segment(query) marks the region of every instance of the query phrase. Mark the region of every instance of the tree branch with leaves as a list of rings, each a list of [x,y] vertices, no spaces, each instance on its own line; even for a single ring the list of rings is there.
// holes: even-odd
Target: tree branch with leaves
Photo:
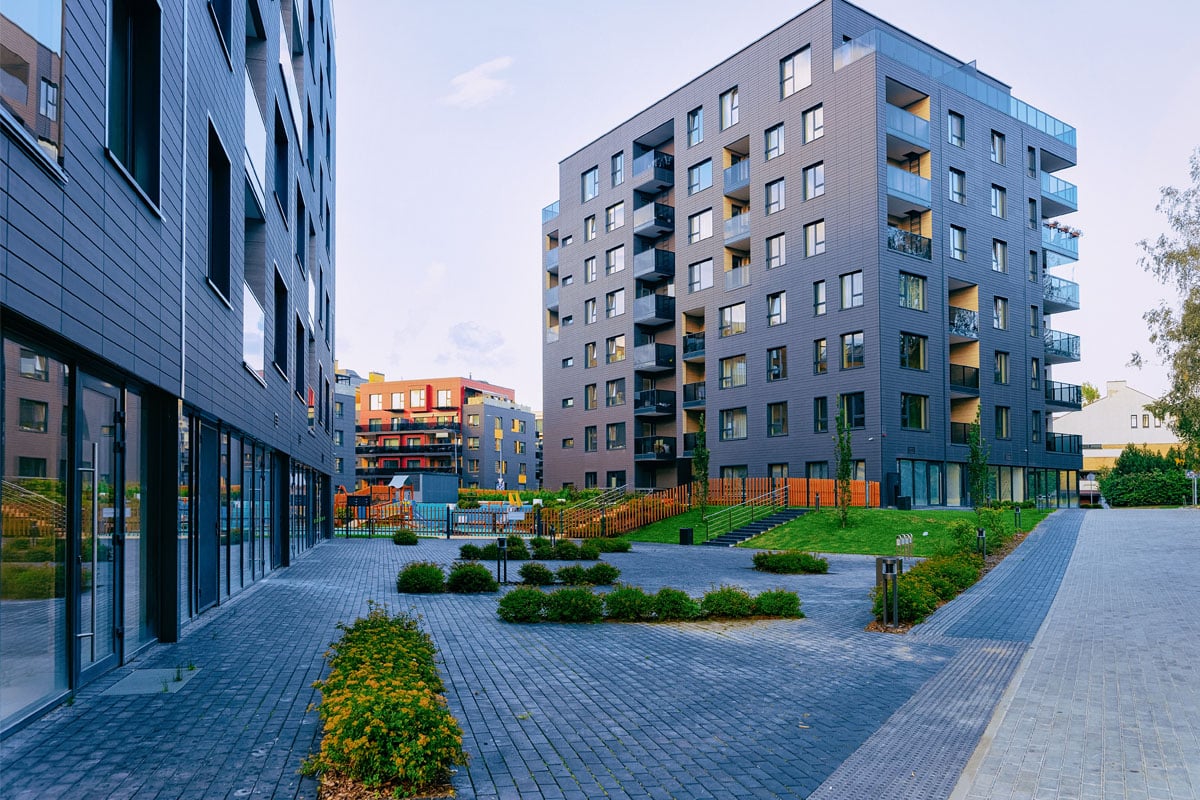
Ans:
[[[849,510],[851,502],[851,479],[853,464],[853,458],[851,438],[851,430],[845,415],[844,404],[839,403],[836,419],[836,482],[838,497],[839,516],[841,527],[846,528],[849,524]]]

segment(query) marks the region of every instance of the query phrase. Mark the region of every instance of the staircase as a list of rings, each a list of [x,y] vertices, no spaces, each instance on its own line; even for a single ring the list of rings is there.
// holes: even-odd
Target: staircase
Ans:
[[[751,538],[799,517],[806,513],[807,509],[795,508],[784,508],[764,518],[723,534],[703,543],[708,546],[732,547]]]

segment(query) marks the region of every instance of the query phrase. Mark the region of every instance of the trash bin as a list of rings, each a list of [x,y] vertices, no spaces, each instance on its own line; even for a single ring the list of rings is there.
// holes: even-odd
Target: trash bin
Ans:
[[[899,510],[912,510],[912,501],[911,496],[898,496],[896,499],[896,508]]]
[[[692,528],[680,528],[679,533],[679,545],[694,545],[694,534]]]

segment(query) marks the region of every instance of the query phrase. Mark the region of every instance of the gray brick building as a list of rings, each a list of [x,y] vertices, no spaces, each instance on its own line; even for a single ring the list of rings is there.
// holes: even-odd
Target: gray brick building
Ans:
[[[292,559],[331,529],[335,71],[330,0],[211,0],[44,0],[0,5],[4,72],[0,87],[0,319],[3,417],[0,554],[0,736],[62,700],[93,677],[131,660],[153,641],[175,641],[182,626]]]
[[[1076,209],[1076,188],[1054,174],[1076,164],[1075,129],[1013,97],[1007,85],[843,0],[823,0],[560,162],[559,200],[543,210],[545,485],[668,487],[691,479],[691,456],[703,418],[712,476],[833,476],[837,410],[849,420],[858,476],[882,483],[888,503],[904,496],[919,505],[967,505],[966,432],[977,416],[991,452],[992,497],[1074,503],[1081,457],[1078,437],[1053,433],[1053,412],[1079,408],[1079,388],[1051,380],[1053,365],[1080,359],[1079,338],[1058,328],[1058,315],[1079,308],[1078,285],[1054,273],[1077,259],[1078,232],[1058,220]]]

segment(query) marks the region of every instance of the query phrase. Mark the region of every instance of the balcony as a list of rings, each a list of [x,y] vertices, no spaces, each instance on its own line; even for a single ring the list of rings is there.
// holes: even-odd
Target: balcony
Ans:
[[[544,225],[552,221],[559,216],[560,202],[555,200],[553,203],[548,205],[542,209],[542,224]]]
[[[699,432],[685,433],[683,439],[683,450],[681,455],[684,457],[691,457],[693,454],[698,444],[702,443]]]
[[[366,425],[355,425],[356,433],[365,433],[382,434],[400,431],[430,431],[443,430],[456,432],[460,430],[460,426],[457,421],[451,419],[427,421],[423,420],[408,420],[392,419],[388,426],[372,428],[370,424]]]
[[[652,389],[636,392],[634,399],[634,415],[640,417],[674,417],[676,402],[676,392],[671,390]]]
[[[635,298],[633,306],[633,320],[635,324],[650,326],[660,326],[670,324],[674,321],[675,309],[675,298],[657,293]]]
[[[686,409],[702,407],[706,404],[706,383],[704,380],[683,385],[683,398],[682,407]]]
[[[559,286],[554,286],[549,288],[545,291],[544,298],[545,307],[549,310],[557,310],[559,307]]]
[[[1044,248],[1066,259],[1057,263],[1066,263],[1078,260],[1078,232],[1068,231],[1042,223],[1042,243]],[[1047,256],[1047,266],[1055,266],[1058,264],[1051,264]]]
[[[560,329],[558,325],[547,326],[546,333],[546,343],[553,343],[559,341],[560,337]]]
[[[448,442],[444,443],[429,443],[423,444],[399,445],[355,446],[355,452],[356,456],[399,454],[442,453],[455,453],[460,446],[456,443]]]
[[[1052,453],[1057,453],[1075,455],[1081,455],[1082,451],[1082,436],[1077,434],[1063,434],[1051,432],[1046,432],[1046,451]]]
[[[904,216],[911,212],[922,212],[931,209],[931,192],[929,180],[888,163],[886,171],[888,202],[888,214],[894,216]]]
[[[1076,186],[1047,172],[1041,172],[1041,186],[1042,212],[1044,216],[1050,217],[1078,211]]]
[[[635,278],[645,280],[658,280],[675,277],[675,253],[668,250],[650,248],[635,254],[633,262],[633,272]]]
[[[748,248],[750,236],[750,213],[743,213],[724,221],[724,241],[727,246],[735,246],[739,244],[745,244]]]
[[[683,361],[703,360],[705,353],[705,333],[702,331],[684,334],[683,339]]]
[[[676,459],[676,437],[648,436],[646,437],[638,437],[634,439],[634,461],[670,461]]]
[[[559,248],[556,248],[546,251],[544,257],[544,267],[546,271],[557,274],[559,266]]]
[[[634,233],[641,236],[652,237],[659,237],[672,232],[674,228],[674,207],[660,203],[649,203],[635,210],[633,215]]]
[[[655,151],[651,151],[634,158],[633,164],[632,189],[652,194],[657,194],[674,185],[674,159],[672,155]]]
[[[1079,336],[1063,332],[1047,329],[1044,335],[1046,364],[1056,364],[1080,361],[1080,340]]]
[[[961,343],[979,340],[979,313],[975,310],[949,306],[949,330],[951,343]]]
[[[727,291],[743,287],[750,284],[750,270],[749,265],[742,265],[744,266],[734,267],[724,272],[724,284]]]
[[[957,364],[949,364],[950,370],[949,379],[951,396],[953,399],[979,397],[979,368]]]
[[[723,192],[725,196],[747,201],[749,200],[750,162],[747,158],[734,164],[723,171]]]
[[[969,444],[969,433],[974,423],[950,422],[950,439],[952,444],[963,445]]]
[[[1043,309],[1045,314],[1055,314],[1079,309],[1079,287],[1077,283],[1050,275],[1044,275],[1042,283],[1043,291]]]
[[[932,257],[931,239],[926,237],[903,230],[892,226],[888,226],[887,246],[889,250],[929,261]]]
[[[1082,408],[1081,386],[1051,381],[1045,381],[1045,397],[1046,405],[1062,409],[1075,410]]]
[[[676,346],[658,343],[650,343],[634,347],[634,370],[646,372],[668,372],[674,370],[676,354]]]
[[[886,134],[888,138],[888,158],[903,159],[913,152],[926,153],[930,148],[930,128],[928,120],[919,117],[899,107],[888,103],[886,107]]]

